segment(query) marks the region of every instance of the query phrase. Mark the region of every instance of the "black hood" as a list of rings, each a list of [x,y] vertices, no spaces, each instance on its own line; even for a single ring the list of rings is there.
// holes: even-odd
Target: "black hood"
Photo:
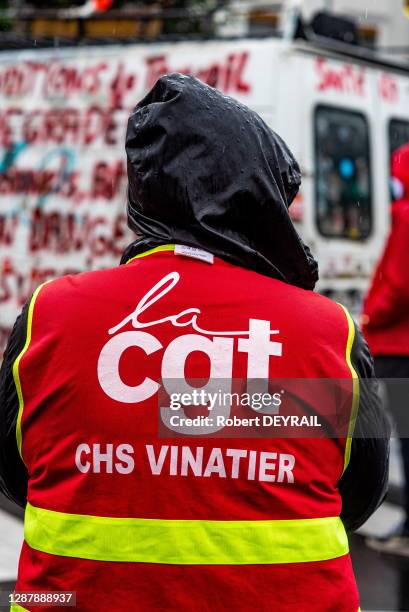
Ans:
[[[318,265],[296,232],[287,210],[299,190],[301,179],[299,166],[282,139],[269,128],[255,112],[193,77],[179,74],[171,74],[160,78],[152,89],[136,107],[129,118],[126,139],[129,184],[128,199],[128,225],[143,238],[129,247],[124,255],[123,261],[144,249],[166,243],[179,243],[203,248],[228,261],[304,288],[313,289],[318,277]]]

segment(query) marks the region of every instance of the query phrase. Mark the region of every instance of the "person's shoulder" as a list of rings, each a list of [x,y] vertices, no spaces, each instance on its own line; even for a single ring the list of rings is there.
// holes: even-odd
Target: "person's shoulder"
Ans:
[[[112,278],[116,276],[121,267],[117,267],[64,275],[45,282],[37,289],[36,293],[38,294],[37,298],[47,302],[57,300],[61,302],[69,297],[82,292],[95,290],[100,291],[105,289],[105,292],[109,288]]]
[[[315,318],[319,320],[322,316],[338,318],[344,320],[348,320],[350,315],[347,309],[340,303],[331,298],[316,291],[302,289],[297,287],[301,308],[304,303],[308,308]]]
[[[302,315],[306,318],[310,318],[318,320],[323,316],[345,319],[347,315],[346,310],[343,306],[329,297],[323,295],[315,290],[306,289],[274,278],[264,276],[254,272],[249,272],[260,290],[259,292],[266,300],[271,300],[272,296],[276,296],[283,300],[290,305],[294,316]]]
[[[407,199],[396,200],[392,205],[392,214],[394,221],[407,224],[409,225],[409,200]]]
[[[280,280],[272,279],[268,279],[275,283],[275,284],[280,286],[282,291],[288,293],[293,297],[297,297],[300,302],[309,302],[326,307],[335,309],[339,308],[339,304],[331,298],[324,295],[315,289],[308,289],[289,283]]]

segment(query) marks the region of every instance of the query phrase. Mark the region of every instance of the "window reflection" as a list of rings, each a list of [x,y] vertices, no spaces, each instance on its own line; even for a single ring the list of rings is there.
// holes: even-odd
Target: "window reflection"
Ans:
[[[339,237],[360,240],[366,238],[370,234],[372,221],[372,205],[368,124],[365,118],[359,113],[327,107],[320,107],[316,109],[315,123],[316,145],[316,209],[318,228],[323,235],[331,237]]]

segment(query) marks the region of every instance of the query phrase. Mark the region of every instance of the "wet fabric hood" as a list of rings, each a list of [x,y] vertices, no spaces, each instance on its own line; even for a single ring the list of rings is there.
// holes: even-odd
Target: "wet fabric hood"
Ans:
[[[129,118],[126,139],[128,171],[128,225],[142,238],[129,246],[123,257],[123,262],[144,249],[166,243],[179,243],[199,247],[233,263],[307,289],[313,289],[318,277],[318,267],[308,248],[303,244],[290,219],[288,209],[299,189],[301,178],[298,164],[281,138],[270,129],[255,112],[195,78],[178,74],[170,74],[159,79],[149,93],[135,108]]]

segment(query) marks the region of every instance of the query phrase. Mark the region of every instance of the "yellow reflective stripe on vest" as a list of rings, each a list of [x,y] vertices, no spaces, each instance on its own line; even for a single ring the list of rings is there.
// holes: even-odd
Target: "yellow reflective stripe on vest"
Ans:
[[[164,244],[166,245],[161,245],[157,247],[150,249],[135,256],[126,261],[126,264],[128,264],[136,259],[138,259],[152,254],[158,252],[174,251],[175,245],[173,244]]]
[[[12,604],[10,608],[10,612],[28,612],[28,610],[17,604]]]
[[[345,358],[351,374],[353,382],[353,395],[352,404],[345,450],[344,461],[344,472],[349,465],[352,440],[355,428],[359,405],[359,395],[360,391],[359,384],[359,378],[353,366],[351,358],[352,350],[355,338],[355,326],[351,316],[346,308],[341,304],[339,304],[343,310],[346,316],[348,324],[348,334]]]
[[[27,350],[31,341],[33,316],[35,303],[39,293],[43,286],[51,281],[47,281],[38,287],[33,294],[28,308],[27,323],[26,338],[24,346],[22,350],[17,357],[13,365],[12,372],[18,398],[19,406],[16,427],[16,437],[18,449],[21,457],[24,463],[22,452],[22,441],[21,424],[24,407],[24,401],[21,384],[19,368],[20,366],[20,362]]]
[[[327,560],[348,554],[348,542],[344,527],[339,517],[295,520],[222,521],[144,519],[103,517],[63,513],[37,508],[28,503],[26,508],[24,533],[27,544],[32,548],[49,554],[94,560],[174,564],[217,564],[228,565],[294,563]]]

